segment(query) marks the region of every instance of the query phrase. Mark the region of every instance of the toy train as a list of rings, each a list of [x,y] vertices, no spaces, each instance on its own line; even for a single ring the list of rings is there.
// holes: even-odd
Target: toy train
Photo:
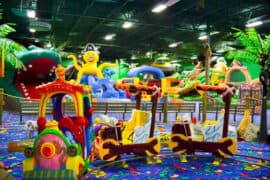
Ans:
[[[87,170],[88,168],[88,158],[90,153],[91,137],[92,114],[93,110],[91,106],[91,95],[89,86],[80,85],[65,81],[65,69],[59,65],[56,71],[58,78],[54,81],[47,84],[41,85],[36,88],[41,94],[37,124],[39,133],[37,138],[34,141],[33,146],[26,148],[24,152],[26,157],[23,163],[23,167],[24,179],[55,179],[59,177],[70,179],[80,179]],[[63,113],[64,96],[69,95],[73,100],[75,112],[75,116],[68,116]],[[50,98],[52,100],[53,108],[52,115],[53,113],[53,120],[46,120],[46,107]]]

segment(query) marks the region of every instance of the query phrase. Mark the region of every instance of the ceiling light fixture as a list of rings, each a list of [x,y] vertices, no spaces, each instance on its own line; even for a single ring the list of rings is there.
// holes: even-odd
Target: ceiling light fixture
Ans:
[[[169,0],[164,4],[159,4],[152,9],[152,12],[155,13],[159,13],[163,11],[168,7],[170,7],[174,5],[181,0]]]
[[[211,35],[215,35],[221,33],[218,31],[214,31],[209,34]]]
[[[175,42],[168,45],[168,47],[173,48],[174,48],[183,43],[182,41],[178,42]]]
[[[208,38],[208,36],[206,35],[201,35],[203,36],[199,36],[198,39],[201,40],[207,40]]]
[[[131,28],[133,25],[133,23],[129,21],[125,21],[122,26],[122,28],[127,29]]]
[[[156,6],[152,9],[153,14],[154,13],[159,13],[165,10],[167,7],[165,4],[160,4]]]
[[[166,2],[166,6],[169,7],[174,5],[175,4],[181,0],[169,0]]]
[[[36,16],[36,12],[33,10],[27,10],[27,17],[31,18],[35,18]]]
[[[176,43],[171,43],[173,44],[169,44],[168,47],[173,48],[177,47],[179,45]]]
[[[32,33],[35,33],[36,31],[36,29],[32,28],[31,28],[28,30]]]
[[[263,24],[263,21],[256,21],[246,24],[246,27],[254,27],[259,26]]]
[[[108,41],[114,40],[112,39],[117,35],[115,34],[108,34],[103,38]]]
[[[206,32],[203,32],[199,34],[201,35],[197,38],[200,40],[207,40],[208,38],[208,36]],[[209,36],[215,35],[221,33],[218,31],[213,31],[212,33],[211,31]]]

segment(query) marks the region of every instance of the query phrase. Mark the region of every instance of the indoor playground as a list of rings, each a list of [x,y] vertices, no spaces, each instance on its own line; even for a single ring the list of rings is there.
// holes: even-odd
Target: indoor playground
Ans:
[[[258,1],[230,0],[226,1],[198,0],[194,1],[182,0],[149,1],[133,0],[95,0],[91,1],[51,0],[10,0],[0,2],[0,180],[41,179],[76,179],[80,180],[93,179],[156,179],[160,180],[197,179],[270,179],[270,28],[269,3],[263,0]]]

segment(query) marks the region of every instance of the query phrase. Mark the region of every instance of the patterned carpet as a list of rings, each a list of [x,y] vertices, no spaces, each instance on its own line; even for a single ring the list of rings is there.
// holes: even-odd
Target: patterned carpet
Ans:
[[[124,168],[116,163],[107,164],[97,160],[91,165],[91,169],[94,170],[99,169],[106,173],[101,177],[96,177],[96,175],[92,173],[87,174],[84,179],[164,179],[240,179],[270,179],[270,144],[261,144],[254,142],[239,142],[238,147],[238,153],[241,154],[255,156],[262,158],[268,159],[268,162],[262,162],[258,159],[254,159],[237,155],[223,160],[221,164],[217,165],[213,165],[213,161],[214,157],[208,153],[197,153],[196,157],[188,157],[188,162],[184,163],[180,162],[178,156],[170,151],[165,146],[162,150],[160,157],[163,163],[148,165],[143,158],[134,159],[134,156],[130,155],[122,157],[128,165],[128,168]],[[21,129],[23,127],[19,123],[18,116],[10,113],[3,113],[3,125],[7,128],[7,132],[0,134],[0,160],[7,166],[14,166],[11,170],[11,175],[16,179],[23,179],[21,162],[25,159],[23,153],[18,152],[12,153],[7,152],[7,146],[8,142],[16,140],[23,140],[28,138],[28,132]],[[252,165],[246,162],[247,161],[262,164],[261,166]],[[28,119],[35,119],[35,117],[28,117]]]

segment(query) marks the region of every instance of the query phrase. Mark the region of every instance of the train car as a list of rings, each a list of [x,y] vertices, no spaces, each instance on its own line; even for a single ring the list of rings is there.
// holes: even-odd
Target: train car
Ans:
[[[147,156],[147,163],[158,163],[161,161],[154,157],[160,153],[160,143],[159,138],[154,136],[155,120],[155,116],[158,97],[160,92],[160,88],[156,86],[137,85],[126,83],[120,83],[115,85],[116,89],[121,89],[128,90],[132,93],[136,93],[136,108],[133,112],[130,121],[126,122],[122,122],[115,126],[96,126],[96,138],[93,147],[96,156],[105,161],[111,161],[118,160],[122,154],[128,154],[132,153],[136,155]],[[152,98],[152,113],[140,110],[140,107],[142,95],[142,91],[148,92]],[[140,141],[137,140],[134,135],[136,134],[135,129],[139,127],[144,129],[142,131],[146,132],[144,138],[139,138]]]
[[[58,78],[53,82],[35,87],[41,93],[41,97],[39,105],[38,120],[37,119],[38,129],[38,135],[34,142],[33,146],[25,149],[25,154],[26,158],[23,164],[23,170],[25,179],[56,179],[60,177],[70,179],[80,179],[84,171],[88,170],[88,158],[90,153],[91,135],[90,135],[92,124],[92,114],[93,110],[91,106],[91,91],[90,87],[71,82],[65,81],[65,69],[60,66],[55,70]],[[64,108],[63,106],[66,95],[72,98],[72,102],[75,114],[74,116],[69,115],[65,115]],[[46,108],[48,105],[50,98],[52,101],[52,120],[47,120],[46,113]]]
[[[194,154],[197,150],[201,151],[210,152],[218,157],[218,160],[213,163],[220,163],[223,157],[227,156],[231,156],[237,153],[237,142],[235,138],[229,137],[228,138],[229,116],[231,98],[234,92],[232,88],[226,85],[222,86],[198,85],[197,88],[198,90],[209,91],[214,91],[221,95],[224,102],[224,120],[221,127],[219,123],[215,125],[209,127],[208,132],[215,132],[218,128],[222,127],[220,137],[217,142],[215,141],[206,141],[206,137],[204,137],[204,141],[199,141],[192,139],[188,124],[173,124],[171,136],[169,142],[169,146],[172,151],[181,154],[185,153],[190,154]]]

